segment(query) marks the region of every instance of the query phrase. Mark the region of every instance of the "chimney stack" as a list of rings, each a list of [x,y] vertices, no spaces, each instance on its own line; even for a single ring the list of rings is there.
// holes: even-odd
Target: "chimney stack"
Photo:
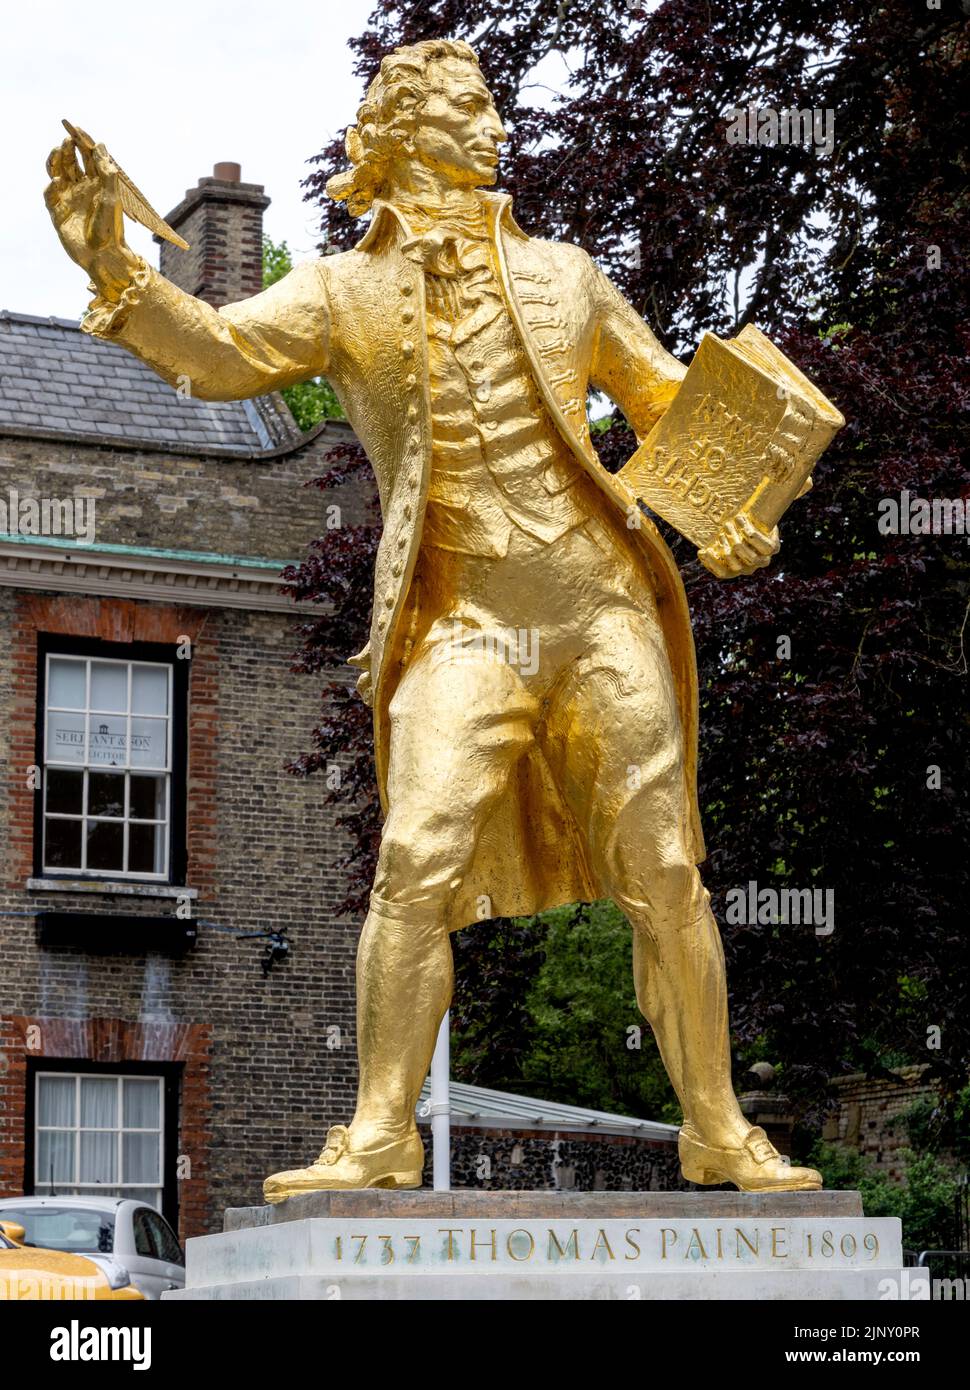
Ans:
[[[160,238],[160,272],[176,285],[217,308],[259,292],[262,287],[262,217],[270,201],[261,185],[242,183],[240,164],[220,161],[214,165],[213,176],[201,178],[196,188],[188,190],[182,202],[166,216],[166,221],[190,244],[187,252]]]

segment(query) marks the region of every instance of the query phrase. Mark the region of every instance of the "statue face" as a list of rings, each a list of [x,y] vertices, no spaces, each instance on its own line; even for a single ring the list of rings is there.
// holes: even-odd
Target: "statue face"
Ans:
[[[437,62],[429,75],[433,87],[422,106],[418,126],[412,138],[417,160],[446,182],[456,186],[474,187],[495,182],[498,159],[498,146],[508,138],[478,68],[467,62],[449,59]]]

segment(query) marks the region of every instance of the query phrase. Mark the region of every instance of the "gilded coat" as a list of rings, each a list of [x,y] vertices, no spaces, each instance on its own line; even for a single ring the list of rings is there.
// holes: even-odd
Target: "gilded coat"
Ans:
[[[172,384],[189,377],[193,394],[204,399],[239,399],[291,385],[320,373],[329,379],[375,471],[384,525],[376,562],[373,613],[369,642],[352,661],[363,670],[357,688],[373,707],[377,773],[382,803],[386,806],[388,706],[401,672],[399,629],[420,544],[431,459],[431,424],[423,272],[401,249],[411,231],[393,206],[377,202],[370,227],[353,251],[303,262],[280,282],[250,299],[215,309],[177,289],[153,270],[141,271],[119,307],[98,304],[83,326],[134,351]],[[685,372],[585,252],[575,246],[529,238],[514,224],[508,195],[484,194],[496,243],[503,292],[549,414],[571,450],[624,526],[636,502],[625,484],[602,468],[590,439],[586,414],[587,387],[601,390],[618,404],[641,439],[668,405]],[[522,778],[490,819],[455,921],[474,919],[472,904],[478,892],[488,892],[495,915],[523,914],[559,903],[600,896],[585,866],[583,847],[541,758],[531,758],[529,797],[522,799]],[[652,523],[644,516],[632,532],[657,601],[680,704],[693,841],[697,860],[704,854],[696,796],[698,690],[694,650],[685,590],[672,555]]]

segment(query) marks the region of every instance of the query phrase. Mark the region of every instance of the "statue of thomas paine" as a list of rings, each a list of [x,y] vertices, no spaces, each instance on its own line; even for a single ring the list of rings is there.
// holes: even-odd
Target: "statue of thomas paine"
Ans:
[[[367,233],[350,252],[307,260],[269,290],[218,310],[176,288],[130,250],[124,240],[118,169],[102,145],[80,150],[70,138],[51,153],[46,201],[65,250],[89,273],[96,296],[82,328],[131,350],[171,383],[187,376],[196,397],[247,398],[324,374],[332,384],[377,476],[385,527],[377,557],[370,641],[351,661],[362,670],[357,688],[374,709],[377,772],[386,821],[357,963],[359,1094],[353,1121],[330,1129],[323,1152],[309,1167],[266,1179],[269,1202],[316,1189],[420,1186],[424,1158],[414,1110],[454,984],[449,932],[487,916],[530,914],[562,903],[611,897],[632,924],[636,993],[684,1111],[679,1150],[685,1178],[757,1191],[818,1188],[818,1173],[789,1165],[741,1112],[732,1088],[724,958],[719,932],[696,866],[704,856],[696,795],[697,677],[685,590],[670,552],[627,489],[602,467],[591,444],[586,411],[588,387],[607,393],[641,439],[667,408],[686,372],[582,249],[527,237],[513,221],[508,195],[490,193],[505,132],[469,45],[442,39],[398,49],[385,57],[346,140],[351,167],[327,185],[355,216],[372,213]],[[718,578],[750,573],[778,550],[778,540],[741,513],[700,556]],[[536,634],[534,660],[516,660],[515,634]]]

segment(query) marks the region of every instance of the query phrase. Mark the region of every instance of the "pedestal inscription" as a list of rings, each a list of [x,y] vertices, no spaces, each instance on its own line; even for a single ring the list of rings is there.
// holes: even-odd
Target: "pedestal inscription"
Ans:
[[[902,1261],[900,1222],[895,1218],[864,1218],[857,1194],[782,1194],[769,1198],[736,1194],[356,1193],[301,1199],[310,1211],[285,1212],[288,1202],[265,1218],[260,1208],[228,1213],[226,1232],[189,1241],[185,1298],[438,1299],[890,1298],[898,1285]]]

